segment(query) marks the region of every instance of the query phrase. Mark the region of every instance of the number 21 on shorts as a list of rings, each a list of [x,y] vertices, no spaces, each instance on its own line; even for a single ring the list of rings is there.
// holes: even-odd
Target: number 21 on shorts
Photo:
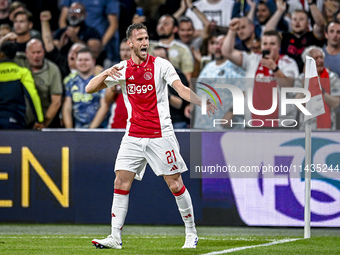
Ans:
[[[167,157],[167,160],[168,164],[172,164],[172,163],[177,161],[176,158],[174,150],[170,150],[172,151],[168,151],[165,153]]]

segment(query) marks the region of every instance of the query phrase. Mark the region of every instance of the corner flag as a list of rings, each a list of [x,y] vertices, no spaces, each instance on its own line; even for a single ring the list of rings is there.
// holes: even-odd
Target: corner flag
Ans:
[[[309,120],[318,116],[325,113],[322,92],[317,71],[316,64],[314,59],[306,55],[305,78],[305,88],[309,90],[311,94],[311,98],[306,104],[306,108],[312,115],[305,115],[304,119],[305,123],[305,167],[304,171],[305,175],[305,197],[304,220],[304,238],[310,238],[311,232],[310,224],[311,222],[310,199],[311,199],[311,146],[311,125]]]
[[[309,90],[311,94],[311,98],[306,104],[306,106],[307,110],[313,115],[305,115],[304,120],[305,121],[325,113],[325,109],[324,107],[321,87],[316,67],[316,64],[314,59],[306,55],[305,83],[305,88]]]

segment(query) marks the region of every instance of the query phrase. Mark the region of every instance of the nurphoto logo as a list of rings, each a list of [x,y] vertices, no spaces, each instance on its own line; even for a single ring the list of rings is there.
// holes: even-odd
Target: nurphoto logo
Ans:
[[[230,91],[232,95],[232,111],[233,115],[245,115],[245,98],[247,101],[247,110],[254,115],[263,116],[269,115],[275,112],[279,106],[281,116],[287,116],[287,104],[295,105],[303,114],[308,116],[312,115],[303,104],[307,103],[311,98],[311,94],[309,90],[305,88],[287,87],[282,87],[279,96],[277,87],[272,88],[272,104],[270,108],[265,110],[259,110],[254,108],[253,101],[253,87],[248,88],[245,96],[243,91],[238,86],[227,84],[219,84],[214,87],[220,89],[226,89]],[[274,123],[280,122],[282,127],[296,127],[299,123],[294,119],[265,119],[272,123],[272,127],[274,127]],[[263,120],[257,119],[249,119],[242,122],[233,123],[250,127],[261,127],[264,124]],[[202,115],[206,115],[207,94],[203,94],[201,97],[202,101]],[[213,127],[220,125],[224,125],[228,123],[228,120],[224,119],[213,119]],[[211,89],[215,93],[219,100],[222,107],[222,100],[214,88],[210,85],[203,83],[197,82]],[[289,98],[286,96],[290,93],[295,94],[300,93],[304,94],[305,98]],[[212,99],[217,106],[216,101],[212,93],[206,89],[198,88],[206,92]],[[260,122],[262,125],[253,125],[254,122]],[[230,125],[233,126],[232,120],[230,120]],[[280,97],[279,105],[278,102],[278,97]],[[284,124],[286,123],[291,123],[288,125]]]

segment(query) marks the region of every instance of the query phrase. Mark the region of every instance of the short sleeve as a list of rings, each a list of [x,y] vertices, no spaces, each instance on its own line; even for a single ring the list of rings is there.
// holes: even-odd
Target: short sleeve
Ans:
[[[51,87],[51,91],[50,91],[52,95],[61,95],[63,92],[63,88],[61,74],[59,68],[56,66],[51,64],[50,68],[54,71],[52,73],[53,77]]]
[[[65,97],[69,97],[73,96],[71,94],[71,87],[73,83],[73,80],[74,78],[70,80],[66,83],[65,88]]]
[[[119,15],[120,6],[119,5],[119,1],[117,0],[108,0],[105,2],[107,2],[105,10],[105,13],[106,15],[111,14]]]
[[[251,53],[245,52],[247,51],[242,51],[242,69],[247,70],[249,69],[249,65],[254,64],[254,57],[255,59],[257,54]]]
[[[110,76],[107,77],[104,81],[107,87],[111,87],[120,84],[121,79],[122,80],[125,80],[125,74],[127,63],[126,61],[121,61],[121,62],[113,66],[118,67],[124,67],[121,71],[120,69],[120,73],[122,73],[122,77],[118,78],[113,78]]]
[[[119,83],[118,79],[115,79],[110,76],[109,76],[104,80],[104,84],[105,83],[108,88],[109,86],[109,88],[119,84]]]
[[[162,76],[168,85],[172,86],[172,83],[176,80],[180,80],[179,76],[176,71],[173,65],[168,61],[164,59],[157,57],[159,58],[157,58],[160,63],[162,67]]]
[[[299,70],[296,62],[294,59],[290,58],[287,56],[285,56],[279,63],[279,67],[284,75],[287,77],[297,78],[299,75]],[[280,65],[282,62],[282,66]]]
[[[180,68],[183,73],[192,73],[194,70],[194,62],[191,51],[190,50],[188,47],[185,47],[183,51],[182,61],[181,66]]]

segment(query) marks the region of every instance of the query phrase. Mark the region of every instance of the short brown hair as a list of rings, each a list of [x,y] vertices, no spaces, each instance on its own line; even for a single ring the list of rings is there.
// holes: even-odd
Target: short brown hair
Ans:
[[[273,36],[277,37],[277,39],[280,46],[281,44],[281,40],[282,40],[280,35],[277,31],[273,30],[268,31],[264,32],[263,36]]]
[[[299,10],[294,10],[292,14],[297,13],[304,13],[308,19],[309,14],[308,13],[308,12],[302,9],[297,9]]]
[[[27,18],[28,22],[33,22],[33,17],[31,12],[27,10],[25,11],[20,11],[16,13],[15,12],[14,19],[18,16],[21,15],[25,15]]]
[[[144,30],[148,31],[146,26],[140,23],[136,23],[132,24],[127,28],[126,33],[126,38],[129,39],[131,37],[132,33],[133,30],[146,29]]]
[[[76,53],[77,57],[80,53],[90,53],[90,55],[91,55],[93,59],[95,59],[94,55],[92,51],[89,47],[86,47],[81,49]]]

